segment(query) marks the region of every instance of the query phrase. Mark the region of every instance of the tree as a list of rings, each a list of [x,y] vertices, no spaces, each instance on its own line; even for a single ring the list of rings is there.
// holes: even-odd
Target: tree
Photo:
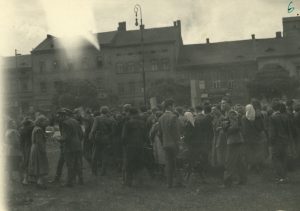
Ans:
[[[260,99],[265,98],[268,100],[276,97],[280,98],[284,96],[292,98],[296,95],[297,89],[299,86],[299,80],[296,79],[290,76],[288,71],[281,66],[276,64],[269,64],[264,66],[261,71],[257,72],[253,80],[250,81],[247,85],[248,90],[250,97],[254,97]]]
[[[81,106],[93,108],[97,108],[98,106],[98,99],[97,101],[98,93],[97,88],[94,84],[87,80],[82,80],[76,79],[78,80],[71,80],[64,82],[60,83],[59,88],[58,86],[57,91],[53,99],[53,103],[55,106],[62,107],[67,107],[73,109]]]
[[[184,84],[178,82],[173,79],[161,79],[156,81],[155,80],[154,86],[148,89],[148,94],[147,92],[148,97],[156,97],[158,102],[161,102],[167,98],[173,98],[177,105],[189,105],[190,103],[190,89],[189,85]]]

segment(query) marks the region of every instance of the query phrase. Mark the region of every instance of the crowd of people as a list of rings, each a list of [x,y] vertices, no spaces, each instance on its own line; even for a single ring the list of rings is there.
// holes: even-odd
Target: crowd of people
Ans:
[[[47,154],[47,141],[55,139],[60,145],[60,151],[55,175],[51,183],[59,183],[62,176],[64,164],[66,164],[67,171],[66,182],[63,186],[72,187],[76,184],[84,185],[83,159],[86,159],[93,174],[96,178],[100,175],[105,176],[108,170],[114,168],[122,172],[123,185],[132,186],[138,172],[143,169],[147,170],[151,178],[159,177],[164,179],[168,188],[184,186],[184,182],[193,174],[204,182],[214,169],[219,174],[225,188],[234,184],[243,185],[247,184],[249,170],[260,174],[266,167],[266,160],[272,160],[275,181],[280,184],[287,183],[288,179],[287,175],[288,169],[297,166],[300,142],[300,105],[296,105],[291,101],[284,102],[275,98],[269,106],[262,106],[260,102],[254,99],[247,106],[237,105],[232,105],[230,99],[225,97],[217,104],[211,104],[207,102],[194,108],[182,107],[175,107],[173,99],[167,99],[159,106],[148,110],[143,107],[139,109],[129,104],[124,105],[122,110],[111,110],[106,106],[101,106],[100,111],[92,112],[88,109],[83,112],[62,108],[50,119],[39,113],[35,118],[27,117],[19,124],[13,118],[7,118],[5,126],[5,144],[7,156],[7,173],[9,179],[14,178],[13,174],[17,172],[21,183],[25,185],[35,184],[43,190],[47,187],[46,177],[49,173],[49,166]],[[45,131],[49,125],[58,126],[60,135],[50,139]]]

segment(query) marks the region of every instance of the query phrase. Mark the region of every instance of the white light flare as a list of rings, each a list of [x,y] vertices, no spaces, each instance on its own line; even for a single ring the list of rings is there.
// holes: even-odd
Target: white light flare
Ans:
[[[77,39],[80,37],[84,38],[92,44],[95,48],[100,49],[96,35],[91,33],[91,31],[96,31],[95,24],[95,20],[93,10],[93,5],[92,0],[40,0],[44,9],[46,17],[48,28],[48,33],[62,39],[59,39],[61,43],[68,52],[68,49],[73,49],[81,46],[83,39]]]

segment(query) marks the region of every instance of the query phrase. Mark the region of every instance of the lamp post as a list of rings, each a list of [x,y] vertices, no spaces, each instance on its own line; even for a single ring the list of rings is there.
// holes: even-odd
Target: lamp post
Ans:
[[[142,75],[143,87],[143,91],[144,105],[147,106],[146,89],[145,71],[144,66],[144,40],[143,33],[144,27],[142,19],[142,10],[140,5],[138,4],[137,3],[134,7],[134,11],[136,19],[135,20],[135,24],[136,26],[140,25],[141,38],[141,42],[142,58]],[[138,12],[140,15],[140,22],[139,24],[138,17]]]
[[[19,108],[19,112],[22,116],[22,109],[20,103],[20,96],[21,98],[20,89],[21,91],[20,83],[20,79],[19,74],[20,74],[18,70],[18,56],[22,55],[18,53],[17,49],[15,49],[15,55],[16,75],[18,78],[17,95],[18,100],[16,101],[17,103],[17,107]]]

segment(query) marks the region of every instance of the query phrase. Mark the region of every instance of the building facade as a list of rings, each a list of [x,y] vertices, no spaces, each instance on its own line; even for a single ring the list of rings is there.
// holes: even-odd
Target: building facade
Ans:
[[[129,103],[137,105],[143,104],[143,97],[144,93],[142,75],[143,67],[145,71],[147,98],[154,97],[148,95],[147,90],[154,86],[157,80],[172,78],[191,87],[192,106],[208,99],[213,102],[218,102],[225,94],[230,96],[235,103],[245,103],[249,101],[246,85],[255,75],[259,71],[269,64],[277,64],[288,70],[291,75],[300,79],[300,17],[283,18],[283,33],[277,31],[274,38],[258,39],[253,35],[247,40],[211,43],[208,38],[204,44],[184,45],[181,36],[181,23],[178,19],[171,26],[156,28],[141,28],[137,30],[126,30],[126,22],[120,22],[115,31],[92,34],[98,45],[93,45],[85,39],[79,38],[78,44],[66,47],[63,39],[48,35],[37,47],[32,50],[31,55],[19,56],[6,58],[6,75],[8,83],[7,88],[7,98],[8,105],[16,105],[25,110],[32,106],[39,109],[51,109],[54,99],[61,90],[61,84],[71,80],[87,80],[97,88],[98,96],[96,101],[107,103],[110,96],[118,97],[118,104]]]
[[[208,38],[205,44],[186,45],[182,46],[177,67],[178,73],[182,77],[186,79],[191,85],[191,101],[193,106],[208,99],[213,102],[217,102],[225,95],[231,96],[232,100],[236,103],[246,103],[250,101],[246,86],[248,81],[254,77],[257,71],[261,71],[267,65],[271,64],[278,65],[289,72],[290,75],[300,80],[300,67],[299,63],[300,59],[300,17],[290,17],[282,19],[283,27],[283,36],[281,32],[276,32],[274,38],[260,39],[256,39],[254,34],[249,40],[245,40],[226,42],[210,43]]]

